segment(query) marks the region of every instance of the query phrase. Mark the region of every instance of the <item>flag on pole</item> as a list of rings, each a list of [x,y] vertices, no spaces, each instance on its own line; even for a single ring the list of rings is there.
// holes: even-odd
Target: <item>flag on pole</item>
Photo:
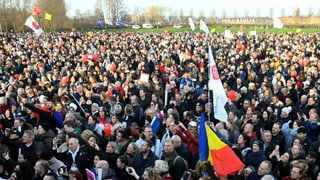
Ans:
[[[111,25],[112,27],[113,24],[107,17],[106,13],[104,13],[104,18],[106,26],[107,25]]]
[[[25,23],[25,25],[32,29],[37,35],[39,35],[44,32],[40,26],[36,21],[32,15],[28,17]]]
[[[52,15],[48,13],[45,13],[45,19],[51,21],[52,19]]]
[[[209,30],[207,26],[204,21],[200,20],[200,30],[204,30],[202,31],[206,32],[207,35],[209,32]]]
[[[189,21],[190,27],[192,30],[193,32],[195,30],[195,26],[192,20],[192,18],[189,18]]]
[[[112,25],[111,26],[114,24],[108,19],[105,19],[105,23],[108,25]]]
[[[212,129],[206,124],[202,113],[200,120],[199,139],[199,144],[200,160],[203,160],[208,161],[213,165],[214,169],[219,177],[223,177],[229,174],[234,174],[241,169],[244,165],[243,163],[229,146],[222,141],[220,139]],[[206,159],[204,158],[207,157]]]
[[[98,19],[98,20],[97,24],[100,29],[103,25],[102,19]]]
[[[200,162],[203,162],[208,160],[208,147],[207,136],[205,126],[205,122],[204,113],[202,113],[200,117],[200,122],[199,129],[198,133],[199,133],[198,137],[199,137],[198,141],[199,145],[199,158]]]
[[[227,97],[223,87],[222,84],[213,56],[211,48],[211,46],[209,46],[209,65],[210,69],[209,74],[209,90],[211,90],[214,92],[213,93],[214,117],[219,120],[226,122],[228,117],[227,113],[224,107],[227,101]]]
[[[117,19],[116,22],[116,26],[119,26],[124,25],[124,21],[120,19]]]

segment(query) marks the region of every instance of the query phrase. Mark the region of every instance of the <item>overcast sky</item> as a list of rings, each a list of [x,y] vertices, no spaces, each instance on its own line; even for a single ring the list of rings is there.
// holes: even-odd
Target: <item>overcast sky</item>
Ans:
[[[294,10],[298,7],[300,8],[300,15],[307,15],[311,11],[315,15],[319,14],[320,10],[320,0],[222,0],[224,1],[218,0],[124,0],[124,4],[127,9],[131,12],[136,7],[146,9],[150,6],[154,5],[164,7],[176,9],[178,13],[182,9],[187,16],[192,8],[195,16],[198,16],[200,11],[204,12],[206,16],[210,16],[212,11],[215,11],[216,16],[221,16],[223,11],[226,11],[227,16],[232,17],[236,14],[239,16],[243,16],[249,13],[249,16],[269,16],[271,7],[274,13],[273,13],[275,17],[280,17],[283,8],[286,15],[293,15]],[[68,15],[73,16],[76,9],[80,9],[82,13],[88,10],[93,10],[95,5],[95,0],[80,0],[65,0],[68,8]]]

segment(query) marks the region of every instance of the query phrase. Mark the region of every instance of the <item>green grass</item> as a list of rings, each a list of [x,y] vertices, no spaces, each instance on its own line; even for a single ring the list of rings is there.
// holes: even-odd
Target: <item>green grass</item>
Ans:
[[[296,27],[279,29],[271,28],[267,28],[249,27],[245,27],[241,30],[245,33],[255,30],[259,33],[263,32],[278,33],[316,33],[320,31],[320,29],[310,27],[306,28],[300,28]],[[191,32],[191,29],[188,27],[177,28],[169,27],[160,27],[162,28],[144,29],[134,29],[130,28],[112,29],[107,29],[104,31],[113,32],[162,32],[162,33],[167,31],[170,32]],[[230,29],[232,33],[238,32],[240,28],[238,27],[233,27],[227,28],[219,26],[220,27],[209,27],[209,30],[215,29],[214,33],[215,32],[223,32],[227,29]],[[204,32],[197,28],[196,28],[194,32]]]

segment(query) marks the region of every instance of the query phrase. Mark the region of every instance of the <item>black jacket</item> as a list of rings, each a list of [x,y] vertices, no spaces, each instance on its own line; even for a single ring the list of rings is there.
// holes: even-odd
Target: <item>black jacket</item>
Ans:
[[[133,166],[136,171],[136,173],[141,177],[145,169],[149,167],[153,167],[154,163],[158,158],[152,151],[150,151],[148,157],[145,159],[143,158],[143,154],[140,152],[135,155],[133,161]]]

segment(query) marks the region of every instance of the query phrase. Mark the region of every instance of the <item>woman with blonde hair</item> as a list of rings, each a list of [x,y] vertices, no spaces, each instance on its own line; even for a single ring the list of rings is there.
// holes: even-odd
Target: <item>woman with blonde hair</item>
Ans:
[[[127,149],[124,155],[125,155],[125,156],[128,161],[128,166],[133,166],[133,158],[140,150],[138,146],[137,146],[135,142],[130,142],[127,147]]]
[[[118,145],[113,141],[111,141],[107,143],[105,155],[107,161],[109,164],[111,169],[114,169],[118,167],[116,165],[117,159],[119,157],[119,153],[120,153]]]
[[[162,179],[163,180],[172,180],[172,177],[170,173],[169,172],[169,166],[167,162],[162,160],[156,160],[154,166],[154,168],[155,172],[159,174]]]

